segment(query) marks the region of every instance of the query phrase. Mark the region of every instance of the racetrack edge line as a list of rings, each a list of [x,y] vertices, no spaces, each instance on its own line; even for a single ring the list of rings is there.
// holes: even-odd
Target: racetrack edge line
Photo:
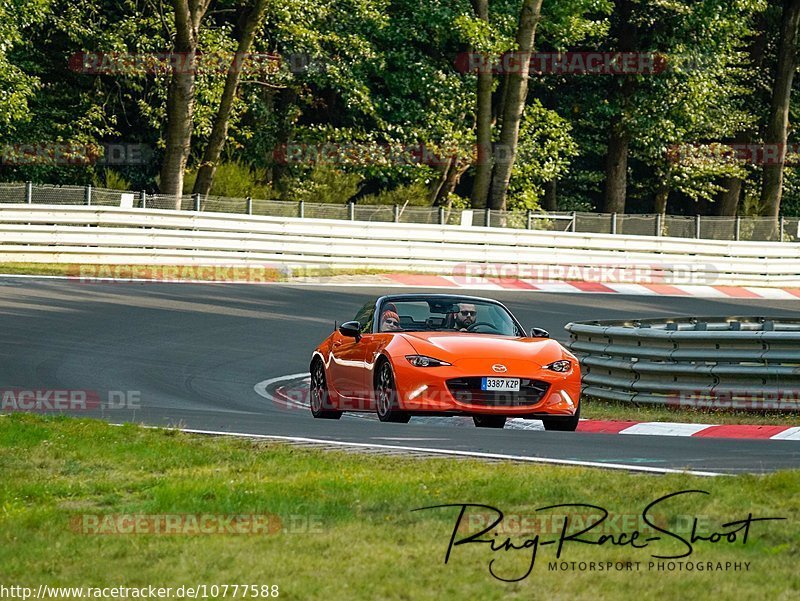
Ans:
[[[471,451],[464,451],[423,447],[416,447],[342,441],[293,436],[271,435],[179,428],[165,428],[161,426],[142,425],[149,429],[174,429],[187,433],[244,438],[250,438],[288,441],[361,448],[368,448],[430,453],[444,455],[518,461],[546,464],[601,468],[662,474],[682,474],[708,477],[725,476],[732,475],[724,473],[641,466],[622,464],[556,459]]]
[[[488,459],[502,459],[547,464],[602,468],[664,474],[672,474],[676,473],[703,476],[722,476],[727,474],[722,473],[651,467],[646,466],[559,459],[522,456],[471,451],[388,445],[373,443],[365,443],[349,442],[301,437],[236,433],[188,429],[180,429],[181,431],[202,434],[265,438],[270,439],[354,447],[399,450],[447,455],[472,457]],[[254,387],[254,391],[261,396],[276,403],[275,399],[267,390],[268,386],[275,382],[308,375],[303,373],[277,377],[257,383]]]

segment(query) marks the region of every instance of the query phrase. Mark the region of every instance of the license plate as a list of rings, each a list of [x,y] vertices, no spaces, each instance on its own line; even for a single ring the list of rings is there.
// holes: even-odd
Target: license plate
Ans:
[[[486,391],[520,391],[520,378],[503,378],[483,377],[481,385],[481,390]]]

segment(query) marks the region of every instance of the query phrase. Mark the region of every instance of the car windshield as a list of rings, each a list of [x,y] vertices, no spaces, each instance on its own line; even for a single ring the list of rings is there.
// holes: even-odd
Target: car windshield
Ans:
[[[495,303],[471,299],[451,299],[432,298],[428,299],[388,300],[382,303],[379,313],[380,317],[379,332],[404,331],[446,331],[491,334],[517,337],[523,335],[506,309]]]

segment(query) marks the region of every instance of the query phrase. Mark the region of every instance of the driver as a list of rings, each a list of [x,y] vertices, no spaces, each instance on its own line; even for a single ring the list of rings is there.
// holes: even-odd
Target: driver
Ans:
[[[464,332],[468,331],[468,328],[476,322],[476,317],[477,313],[475,305],[470,303],[458,303],[458,312],[455,313],[455,329]]]
[[[395,331],[400,329],[399,318],[398,314],[394,311],[390,310],[385,310],[381,316],[380,329],[381,332],[391,331]]]

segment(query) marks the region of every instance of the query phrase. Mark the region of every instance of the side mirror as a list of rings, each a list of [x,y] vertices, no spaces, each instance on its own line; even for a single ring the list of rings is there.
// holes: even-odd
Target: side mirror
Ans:
[[[530,336],[534,338],[550,338],[549,332],[541,328],[531,327]]]
[[[361,326],[358,321],[350,321],[342,324],[338,329],[339,333],[344,336],[357,338],[356,339],[357,342],[361,337],[361,331],[360,333]]]

